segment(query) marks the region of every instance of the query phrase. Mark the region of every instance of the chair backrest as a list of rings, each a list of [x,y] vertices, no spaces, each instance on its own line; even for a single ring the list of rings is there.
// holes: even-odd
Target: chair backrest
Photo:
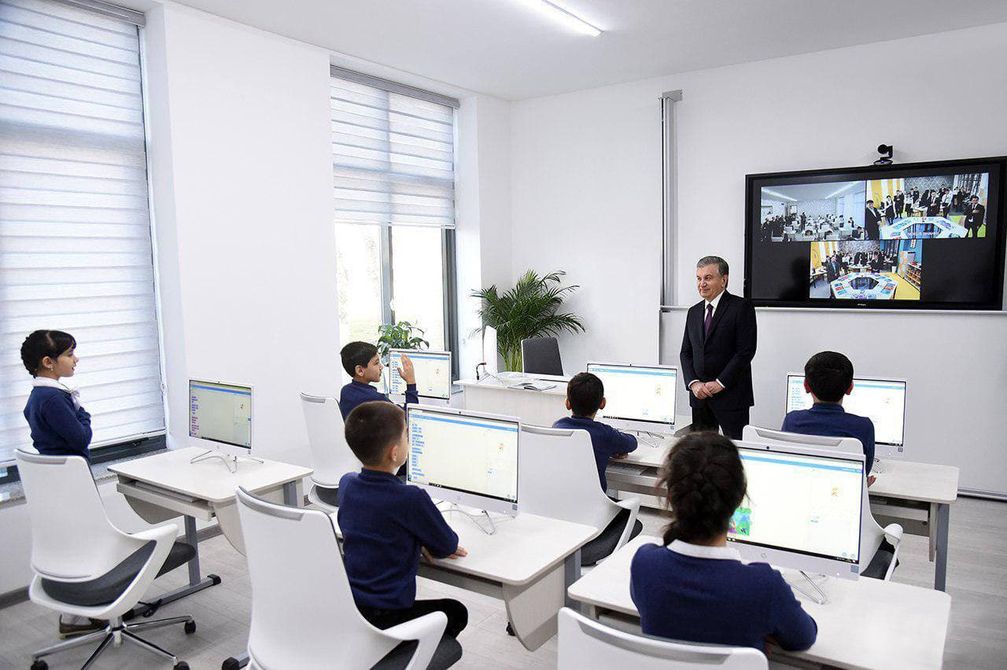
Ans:
[[[259,666],[269,668],[345,667],[349,668],[370,667],[395,646],[396,641],[383,635],[363,619],[354,602],[331,518],[324,512],[284,506],[268,502],[240,488],[237,493],[238,510],[244,537],[252,595],[251,622],[248,644],[249,654]]]
[[[731,647],[673,642],[619,631],[587,618],[568,608],[559,610],[558,670],[610,670],[614,668],[632,668],[636,670],[670,670],[696,668],[724,670],[767,670],[768,662],[763,652],[747,647]]]
[[[318,485],[329,488],[335,488],[344,474],[361,470],[361,465],[352,452],[345,439],[345,427],[337,399],[300,393],[301,403],[307,429],[310,450],[312,455],[313,481]]]
[[[857,454],[864,454],[862,443],[857,438],[808,435],[781,431],[748,425],[743,428],[742,441],[779,446],[797,446],[803,448]]]
[[[37,574],[48,579],[64,581],[85,581],[102,576],[146,543],[114,528],[108,518],[87,462],[81,456],[49,456],[17,450],[16,459],[27,503],[32,537],[32,568]]]
[[[522,425],[519,465],[520,510],[524,512],[604,529],[621,510],[601,489],[590,435],[586,430],[545,428],[531,425]]]
[[[534,374],[542,374],[562,376],[564,374],[557,339],[553,337],[541,337],[521,340],[523,372]]]

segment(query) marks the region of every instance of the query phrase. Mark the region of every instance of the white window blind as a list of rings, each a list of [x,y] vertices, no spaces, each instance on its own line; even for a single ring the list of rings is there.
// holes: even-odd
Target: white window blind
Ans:
[[[80,4],[37,0],[0,0],[0,463],[11,460],[13,449],[30,444],[29,431],[22,413],[32,382],[20,359],[20,346],[27,334],[36,329],[59,329],[76,336],[80,360],[75,377],[64,382],[81,389],[82,403],[92,415],[93,448],[165,431],[148,202],[138,25],[84,8]]]
[[[331,83],[332,133],[336,223],[454,227],[454,108],[458,101],[419,91],[426,99],[404,94],[410,88],[334,68]],[[361,83],[370,80],[376,85]]]

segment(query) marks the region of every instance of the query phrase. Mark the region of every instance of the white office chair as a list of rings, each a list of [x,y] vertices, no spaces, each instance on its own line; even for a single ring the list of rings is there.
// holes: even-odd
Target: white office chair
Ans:
[[[248,642],[249,666],[252,670],[284,668],[313,669],[342,668],[367,668],[419,670],[428,668],[448,668],[461,657],[461,647],[454,639],[443,635],[448,620],[442,612],[435,612],[384,630],[373,627],[359,612],[354,601],[330,516],[322,511],[288,507],[263,500],[239,488],[237,495],[239,514],[245,539],[252,594],[251,623]]]
[[[314,484],[308,494],[309,501],[318,507],[330,512],[338,511],[337,495],[339,481],[344,474],[359,471],[362,466],[352,452],[346,441],[344,423],[337,399],[301,393],[302,408],[306,424],[309,444],[312,456],[313,473],[311,477]]]
[[[768,670],[768,661],[764,654],[754,648],[692,644],[627,633],[606,626],[564,607],[558,613],[558,670],[611,670],[615,668],[631,668],[635,670],[679,670],[714,667],[718,670]]]
[[[601,535],[581,548],[581,565],[592,565],[614,552],[642,530],[642,523],[637,520],[640,504],[639,498],[629,498],[616,502],[610,499],[600,487],[590,434],[584,430],[546,428],[522,424],[521,451],[519,462],[519,489],[521,497],[521,511],[595,527],[602,531]]]
[[[117,530],[109,520],[87,463],[80,456],[46,456],[17,450],[16,459],[27,502],[32,538],[31,564],[34,575],[29,591],[31,601],[60,613],[108,621],[106,628],[34,652],[32,670],[45,670],[48,666],[42,657],[95,642],[100,642],[81,670],[90,667],[111,642],[119,646],[124,639],[170,660],[176,670],[188,670],[188,665],[169,652],[139,637],[134,633],[182,623],[186,633],[194,633],[196,626],[191,616],[183,616],[138,623],[124,623],[123,617],[137,605],[155,578],[183,564],[195,554],[191,545],[175,542],[177,527],[172,524],[130,534]]]
[[[890,580],[897,563],[899,550],[904,531],[901,525],[894,523],[882,528],[874,518],[870,505],[866,478],[864,477],[862,499],[861,547],[860,575],[864,577]],[[838,452],[846,454],[864,455],[863,444],[857,438],[806,435],[768,429],[748,425],[743,428],[743,441],[778,446],[791,446],[828,452]]]

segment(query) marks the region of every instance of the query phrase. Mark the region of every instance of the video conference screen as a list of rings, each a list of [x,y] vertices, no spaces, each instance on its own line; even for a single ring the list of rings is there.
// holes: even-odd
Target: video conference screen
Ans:
[[[1005,157],[975,160],[754,175],[747,176],[746,263],[745,295],[757,305],[780,306],[1001,309],[1003,288],[1004,238],[1002,206]]]

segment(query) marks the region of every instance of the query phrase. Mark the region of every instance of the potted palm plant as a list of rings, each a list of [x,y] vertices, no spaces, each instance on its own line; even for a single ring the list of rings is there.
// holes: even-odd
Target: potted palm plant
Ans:
[[[379,326],[378,331],[379,336],[376,343],[379,354],[383,362],[387,363],[389,351],[391,349],[407,349],[412,350],[425,349],[429,347],[429,342],[421,337],[425,332],[417,326],[407,321],[400,321],[393,324],[386,324]]]
[[[496,285],[475,291],[471,295],[481,300],[479,314],[484,326],[491,326],[497,330],[498,349],[507,370],[518,371],[522,369],[521,341],[527,338],[558,335],[563,332],[584,332],[585,328],[579,316],[572,313],[559,311],[565,299],[580,286],[576,285],[562,286],[563,271],[557,271],[541,276],[529,269],[518,279],[513,288],[500,293]]]

